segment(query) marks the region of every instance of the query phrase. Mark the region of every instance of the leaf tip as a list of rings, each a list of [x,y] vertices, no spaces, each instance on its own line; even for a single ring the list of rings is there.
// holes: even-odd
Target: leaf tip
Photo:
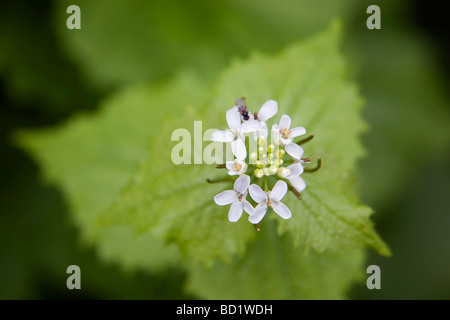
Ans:
[[[331,33],[335,33],[336,34],[340,37],[342,35],[343,31],[343,24],[340,18],[333,18],[330,22],[328,28],[329,29]]]
[[[377,252],[381,255],[385,257],[390,257],[392,256],[392,252],[390,248],[385,244],[383,246],[377,249]]]

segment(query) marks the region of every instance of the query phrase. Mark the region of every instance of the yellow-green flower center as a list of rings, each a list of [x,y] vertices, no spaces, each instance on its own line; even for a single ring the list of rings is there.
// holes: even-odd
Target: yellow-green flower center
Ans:
[[[242,165],[240,163],[236,162],[235,162],[233,167],[234,171],[239,172],[241,171],[242,167]]]
[[[256,168],[254,173],[257,178],[260,178],[265,175],[268,176],[277,174],[279,168],[283,163],[282,159],[286,152],[282,149],[276,149],[275,145],[271,144],[267,146],[267,141],[265,137],[260,137],[258,140],[258,152],[253,152],[250,156],[250,160],[255,164]]]
[[[287,129],[289,128],[283,128],[285,129],[280,129],[279,131],[281,136],[285,139],[289,139],[291,135],[291,130]]]

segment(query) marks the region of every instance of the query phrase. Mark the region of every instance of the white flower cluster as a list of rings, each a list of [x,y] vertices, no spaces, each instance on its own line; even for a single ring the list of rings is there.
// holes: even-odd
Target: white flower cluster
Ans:
[[[244,98],[238,98],[235,106],[226,112],[226,119],[230,130],[217,130],[211,135],[211,140],[227,143],[231,143],[231,147],[235,160],[226,162],[225,166],[230,176],[239,176],[235,181],[233,190],[225,190],[214,197],[215,203],[222,206],[231,204],[228,216],[229,222],[235,222],[239,220],[243,211],[249,213],[249,221],[254,224],[260,223],[270,207],[283,219],[289,219],[292,215],[290,209],[281,201],[288,191],[288,183],[297,195],[307,187],[300,175],[305,171],[302,164],[309,161],[309,159],[302,159],[303,153],[303,148],[292,140],[305,134],[306,130],[302,127],[291,128],[291,119],[288,115],[283,114],[278,124],[273,124],[271,132],[271,140],[269,140],[268,120],[275,116],[278,111],[278,103],[274,100],[268,100],[263,104],[258,113],[253,114],[248,111]],[[249,133],[253,134],[253,138],[256,143],[256,149],[247,151],[245,135]],[[268,187],[270,177],[275,177],[277,180],[270,191]],[[246,199],[248,192],[256,204],[256,208]],[[252,178],[256,183],[251,184]],[[251,176],[247,175],[248,170]]]

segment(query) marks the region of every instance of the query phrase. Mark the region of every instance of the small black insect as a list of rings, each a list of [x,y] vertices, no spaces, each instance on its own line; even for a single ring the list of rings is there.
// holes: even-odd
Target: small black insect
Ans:
[[[235,102],[239,112],[241,115],[244,121],[250,120],[249,111],[247,108],[244,97],[241,97],[237,99],[236,98]]]

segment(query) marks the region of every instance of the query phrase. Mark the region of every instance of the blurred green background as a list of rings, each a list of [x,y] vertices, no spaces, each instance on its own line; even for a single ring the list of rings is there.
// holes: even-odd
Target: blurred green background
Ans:
[[[366,102],[364,117],[371,129],[362,137],[369,155],[360,162],[358,185],[363,202],[374,208],[377,231],[390,246],[394,254],[390,259],[370,253],[367,263],[380,265],[382,272],[382,290],[368,290],[363,284],[354,286],[348,297],[355,299],[450,299],[450,127],[450,29],[446,24],[445,12],[436,4],[413,1],[364,1],[358,0],[288,1],[143,1],[107,0],[81,1],[18,1],[2,2],[0,9],[0,151],[0,299],[113,298],[160,299],[198,298],[182,293],[186,274],[176,269],[149,273],[125,271],[118,265],[100,260],[93,248],[86,248],[79,242],[79,232],[72,224],[64,194],[58,186],[44,182],[39,164],[28,154],[14,145],[12,138],[17,129],[50,127],[65,122],[80,113],[95,113],[102,100],[122,88],[139,83],[163,83],[181,69],[193,70],[206,79],[213,79],[235,57],[246,57],[253,51],[275,53],[292,42],[309,36],[322,29],[335,17],[343,19],[345,40],[342,48],[347,58],[351,76],[359,85]],[[82,291],[69,291],[65,286],[67,265],[76,264],[82,266]],[[375,3],[381,7],[382,30],[366,29],[366,7]],[[66,9],[72,3],[81,7],[81,30],[68,30]]]

